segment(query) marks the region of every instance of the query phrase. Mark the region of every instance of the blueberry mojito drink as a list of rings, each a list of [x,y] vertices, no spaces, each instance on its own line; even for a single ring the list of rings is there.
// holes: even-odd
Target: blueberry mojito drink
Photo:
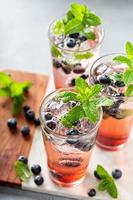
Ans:
[[[72,3],[70,9],[65,16],[53,22],[49,28],[49,35],[50,45],[52,57],[53,72],[56,89],[60,88],[73,87],[75,84],[75,78],[80,77],[87,79],[88,77],[88,71],[91,64],[95,59],[99,57],[99,51],[103,38],[104,33],[102,27],[100,26],[101,22],[100,18],[90,11],[85,4]]]
[[[103,87],[102,91],[102,95],[108,97],[113,100],[113,105],[109,107],[104,107],[103,110],[104,111],[103,118],[101,125],[98,131],[97,144],[102,147],[109,150],[116,150],[125,145],[129,137],[133,124],[133,44],[127,41],[126,46],[126,55],[113,54],[104,56],[98,59],[93,65],[91,69],[90,76],[90,83],[100,83]]]
[[[56,183],[63,186],[70,186],[80,182],[85,177],[93,146],[95,142],[98,127],[99,127],[102,117],[101,105],[110,105],[111,103],[110,99],[99,97],[98,95],[100,92],[102,87],[98,84],[90,87],[85,80],[81,78],[77,78],[75,82],[76,85],[75,89],[61,89],[54,92],[47,96],[42,102],[40,110],[40,114],[41,124],[44,142],[47,154],[47,159],[50,177]]]

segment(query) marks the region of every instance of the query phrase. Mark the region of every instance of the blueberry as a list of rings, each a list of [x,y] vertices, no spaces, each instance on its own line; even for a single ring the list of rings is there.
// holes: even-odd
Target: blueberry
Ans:
[[[30,108],[30,106],[26,105],[23,107],[24,113],[28,111]]]
[[[123,81],[116,81],[115,84],[117,87],[124,87],[125,85]]]
[[[92,197],[96,195],[96,190],[93,188],[89,190],[88,195],[88,196]]]
[[[84,36],[79,36],[80,42],[83,42],[87,40],[88,39]]]
[[[101,178],[98,174],[96,170],[94,170],[94,176],[99,180],[101,180]]]
[[[41,125],[40,124],[40,120],[37,116],[34,120],[34,124],[37,126]]]
[[[111,82],[111,80],[108,76],[104,75],[105,76],[101,76],[99,79],[99,82],[102,84],[110,84]]]
[[[73,144],[77,143],[79,141],[77,139],[73,138],[68,138],[66,141],[67,143],[72,145]]]
[[[30,132],[30,128],[28,126],[24,126],[21,128],[21,132],[23,136],[29,136]]]
[[[71,73],[71,69],[68,67],[62,67],[63,72],[66,74],[70,74]]]
[[[52,118],[52,114],[48,112],[46,112],[44,118],[45,116],[45,120],[51,120]]]
[[[53,66],[57,68],[61,68],[62,66],[62,65],[59,61],[55,60],[53,60]]]
[[[124,96],[124,94],[122,93],[118,93],[114,95],[117,97]]]
[[[90,76],[88,74],[84,74],[79,77],[83,78],[85,80]]]
[[[85,69],[83,68],[77,68],[73,69],[73,72],[77,74],[81,74],[85,72]]]
[[[26,113],[25,111],[25,116],[27,120],[32,121],[34,121],[35,115],[34,111],[33,111],[29,109]]]
[[[122,171],[118,169],[116,169],[112,171],[112,174],[113,178],[117,179],[121,178],[122,174]]]
[[[31,166],[31,170],[34,175],[36,175],[40,174],[41,170],[41,166],[39,164],[35,164]]]
[[[71,39],[73,38],[69,39],[68,38],[67,44],[66,42],[67,47],[71,48],[75,47],[76,43],[75,39]]]
[[[73,101],[71,101],[71,106],[74,107],[76,106],[77,102]]]
[[[51,120],[47,122],[46,125],[52,130],[54,130],[56,127],[56,122],[55,122]]]
[[[75,79],[72,79],[69,84],[69,86],[73,87],[74,85],[75,87]]]
[[[79,35],[79,33],[72,33],[74,34],[69,34],[69,37],[76,39],[78,39]]]
[[[80,121],[78,120],[72,123],[73,126],[77,126],[78,123],[79,125]]]
[[[34,180],[35,184],[38,185],[42,185],[44,181],[43,177],[39,175],[35,177]]]
[[[28,162],[28,161],[27,157],[26,157],[22,155],[20,156],[19,156],[17,160],[23,162],[25,164],[29,163]]]
[[[79,135],[79,131],[73,128],[69,129],[71,130],[68,130],[66,134],[69,136]]]
[[[14,118],[10,118],[12,119],[8,119],[7,124],[7,126],[11,129],[15,129],[17,125],[17,120]]]

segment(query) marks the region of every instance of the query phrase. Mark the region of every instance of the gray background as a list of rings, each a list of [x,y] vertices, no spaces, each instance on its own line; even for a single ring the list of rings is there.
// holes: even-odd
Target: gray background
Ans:
[[[65,13],[69,7],[69,4],[73,1],[69,0],[0,0],[0,70],[4,67],[10,67],[19,69],[24,70],[32,71],[45,74],[51,74],[51,65],[50,54],[48,44],[47,30],[49,25],[52,20]],[[124,52],[124,45],[127,40],[133,41],[133,0],[87,0],[85,1],[79,1],[77,2],[87,3],[91,9],[95,11],[103,20],[105,31],[105,38],[102,46],[101,55],[113,52]],[[48,195],[37,194],[29,192],[25,192],[0,186],[0,199],[7,200],[32,200],[30,199],[37,200],[45,199],[48,200],[63,200],[63,198],[55,197]]]

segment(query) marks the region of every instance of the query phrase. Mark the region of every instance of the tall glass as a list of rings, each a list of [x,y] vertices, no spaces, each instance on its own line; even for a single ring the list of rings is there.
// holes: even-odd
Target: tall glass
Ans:
[[[47,161],[49,170],[49,174],[53,182],[54,182],[59,185],[64,186],[72,186],[72,185],[80,183],[83,178],[85,177],[90,158],[95,141],[97,133],[98,128],[100,124],[102,117],[102,110],[99,110],[99,119],[91,130],[87,127],[86,126],[82,127],[83,132],[79,135],[73,136],[66,135],[64,134],[65,130],[61,133],[60,134],[56,132],[56,129],[52,130],[46,126],[46,121],[44,117],[45,110],[49,102],[62,91],[66,91],[66,89],[60,89],[48,95],[42,102],[40,109],[40,113],[41,125],[44,143],[47,155]],[[59,109],[57,104],[56,109],[58,109],[54,112],[59,112]],[[62,108],[62,112],[64,112],[63,107]],[[70,127],[68,130],[71,129]]]
[[[122,148],[127,143],[129,136],[130,133],[133,126],[133,97],[127,97],[120,93],[118,95],[117,90],[115,96],[109,95],[108,92],[109,92],[113,89],[111,85],[109,84],[106,91],[101,95],[104,95],[113,100],[113,105],[110,107],[104,107],[103,110],[103,119],[99,129],[97,137],[96,144],[101,147],[108,150],[116,150]],[[112,70],[114,68],[119,74],[121,70],[122,73],[125,68],[125,64],[115,63],[114,64],[113,59],[116,55],[117,56],[121,54],[109,54],[111,55],[106,55],[96,60],[92,66],[90,72],[90,83],[92,84],[97,83],[96,77],[101,76],[97,73],[101,73],[102,75],[106,75],[107,71],[109,74],[111,69]],[[125,89],[125,85],[124,87],[120,87],[119,90],[121,91]],[[96,70],[99,68],[99,71]],[[114,66],[112,66],[112,62],[113,64]]]
[[[104,32],[102,27],[101,26],[95,27],[91,27],[91,29],[96,35],[96,39],[94,40],[86,40],[83,35],[83,37],[79,39],[77,38],[75,39],[77,46],[79,41],[83,40],[83,41],[80,46],[81,47],[76,48],[76,47],[72,48],[68,48],[66,45],[61,42],[63,37],[65,37],[62,35],[57,41],[57,37],[56,37],[53,32],[53,28],[56,22],[55,20],[50,26],[49,29],[48,33],[49,37],[50,45],[52,59],[53,75],[56,89],[63,88],[73,87],[75,84],[75,78],[80,76],[85,79],[89,78],[88,77],[89,69],[91,65],[99,56],[100,49],[104,36]],[[93,56],[89,58],[89,53],[93,54]]]

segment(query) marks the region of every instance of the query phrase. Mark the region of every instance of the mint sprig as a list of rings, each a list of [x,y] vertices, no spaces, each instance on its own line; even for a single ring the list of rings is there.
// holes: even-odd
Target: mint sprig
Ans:
[[[26,98],[25,95],[25,91],[30,88],[32,84],[31,83],[27,81],[25,82],[20,82],[22,83],[14,81],[11,77],[4,72],[0,72],[0,96],[6,96],[11,98],[13,103],[13,107],[12,110],[13,116],[15,116],[20,112],[21,108],[22,105]]]
[[[62,55],[61,51],[54,45],[52,46],[51,47],[51,52],[53,57],[61,57]]]
[[[61,20],[57,21],[53,29],[55,35],[67,34],[80,33],[85,36],[89,39],[95,40],[96,36],[95,35],[90,29],[85,29],[93,26],[97,26],[101,24],[101,21],[99,17],[95,14],[90,11],[85,4],[73,3],[72,3],[70,7],[70,9],[67,13],[65,17]]]
[[[98,175],[101,179],[101,180],[98,186],[98,190],[103,191],[105,191],[106,190],[110,196],[116,199],[118,197],[118,193],[116,185],[113,178],[112,177],[107,171],[108,170],[105,170],[103,166],[99,165],[97,165],[97,167],[96,171]]]
[[[14,165],[14,167],[17,177],[18,177],[23,181],[25,182],[29,180],[28,179],[32,176],[31,175],[28,165],[23,163],[24,162],[18,161],[16,161]]]
[[[133,96],[133,93],[131,89],[133,84],[133,44],[130,42],[126,42],[126,56],[116,56],[113,60],[116,62],[123,63],[127,65],[128,67],[123,74],[120,79],[122,81],[127,85],[127,91],[125,91],[125,95],[128,96]]]
[[[73,100],[79,102],[79,105],[76,106],[71,109],[66,115],[61,118],[61,122],[62,122],[64,126],[68,126],[69,127],[73,126],[74,122],[82,118],[86,118],[92,122],[93,123],[94,123],[98,120],[99,114],[99,108],[102,106],[111,106],[113,102],[109,99],[105,97],[102,97],[99,95],[101,91],[102,87],[101,85],[97,84],[93,86],[89,86],[87,82],[83,79],[79,77],[79,78],[76,79],[75,84],[75,90],[76,88],[77,92],[61,92],[59,95],[59,96],[64,102],[65,103]]]
[[[94,54],[90,52],[85,52],[87,53],[75,53],[74,56],[77,60],[88,59],[92,57],[93,57]]]

